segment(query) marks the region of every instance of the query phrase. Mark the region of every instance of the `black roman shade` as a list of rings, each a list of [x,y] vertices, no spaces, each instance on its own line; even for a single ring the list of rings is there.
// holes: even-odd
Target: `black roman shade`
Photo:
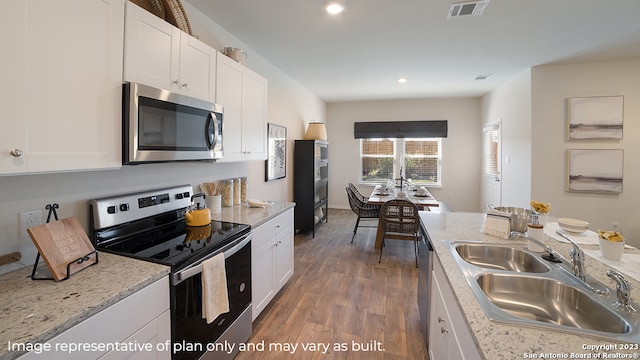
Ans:
[[[377,122],[358,122],[354,123],[354,136],[356,139],[365,138],[446,138],[448,129],[447,124],[447,120],[434,120],[430,121],[399,121]]]

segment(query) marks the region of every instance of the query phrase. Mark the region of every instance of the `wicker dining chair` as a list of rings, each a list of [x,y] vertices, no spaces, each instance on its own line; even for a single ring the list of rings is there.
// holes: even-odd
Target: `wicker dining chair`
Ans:
[[[381,205],[368,204],[367,201],[369,199],[361,195],[354,186],[350,183],[346,188],[347,193],[350,206],[352,210],[358,217],[355,225],[353,230],[353,234],[352,238],[351,243],[353,243],[357,230],[360,225],[360,220],[378,220],[380,212]]]
[[[380,212],[380,225],[383,231],[383,237],[380,252],[379,262],[381,262],[382,254],[386,239],[409,240],[413,240],[414,244],[414,251],[416,259],[416,267],[418,267],[418,243],[420,235],[420,230],[419,209],[416,204],[406,200],[395,199],[385,202],[382,206]]]

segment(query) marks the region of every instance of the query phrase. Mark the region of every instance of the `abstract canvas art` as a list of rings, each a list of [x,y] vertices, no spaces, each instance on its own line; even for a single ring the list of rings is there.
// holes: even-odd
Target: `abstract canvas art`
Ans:
[[[623,133],[623,96],[601,96],[599,97],[574,97],[568,99],[567,108],[568,127],[567,136],[568,140],[583,139],[622,139]]]
[[[573,192],[621,193],[623,186],[623,150],[617,149],[569,149],[567,154],[568,164],[568,191]]]

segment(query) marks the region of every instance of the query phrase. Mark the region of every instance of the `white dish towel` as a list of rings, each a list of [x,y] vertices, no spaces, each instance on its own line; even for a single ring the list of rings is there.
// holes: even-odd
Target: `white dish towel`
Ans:
[[[485,222],[483,228],[480,232],[487,234],[505,239],[508,239],[510,236],[510,214],[504,213],[497,211],[489,211],[486,215]]]
[[[208,325],[221,314],[229,312],[229,304],[227,288],[227,280],[225,267],[224,254],[220,253],[213,257],[202,262],[202,318],[207,320]]]

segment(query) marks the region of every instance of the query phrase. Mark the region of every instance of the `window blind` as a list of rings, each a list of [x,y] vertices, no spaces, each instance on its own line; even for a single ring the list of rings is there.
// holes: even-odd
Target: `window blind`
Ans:
[[[377,122],[358,122],[354,123],[354,137],[358,139],[362,138],[366,139],[373,138],[446,138],[448,129],[447,124],[447,120],[433,120],[429,121],[399,121]]]

